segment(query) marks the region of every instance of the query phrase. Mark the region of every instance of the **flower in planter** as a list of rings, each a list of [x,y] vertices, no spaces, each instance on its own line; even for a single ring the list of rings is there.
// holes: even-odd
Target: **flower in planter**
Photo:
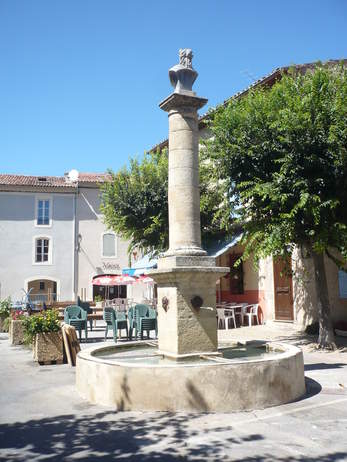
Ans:
[[[4,299],[5,300],[0,301],[0,317],[2,318],[6,318],[10,316],[11,309],[10,311],[11,304],[11,300],[9,296],[8,298]]]
[[[26,339],[26,343],[30,343],[33,347],[34,359],[38,361],[41,365],[51,361],[62,362],[63,358],[63,343],[60,323],[57,310],[47,310],[38,314],[32,315],[23,321],[24,325]]]
[[[1,301],[0,302],[0,332],[8,332],[9,328],[10,321],[11,305],[11,300],[9,296],[8,298]]]
[[[21,320],[28,316],[28,313],[20,310],[17,310],[13,312],[12,311],[11,316],[12,320]]]
[[[58,332],[60,329],[60,322],[58,318],[58,311],[54,310],[47,310],[24,318],[24,328],[26,340],[26,343],[32,344],[34,337],[35,339],[36,334],[54,332]]]

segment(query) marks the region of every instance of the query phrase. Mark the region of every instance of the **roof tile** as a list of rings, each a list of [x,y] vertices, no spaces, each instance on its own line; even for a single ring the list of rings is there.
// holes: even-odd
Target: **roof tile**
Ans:
[[[24,186],[38,188],[51,188],[66,189],[77,188],[78,185],[86,183],[98,183],[107,181],[111,179],[111,175],[106,173],[83,173],[79,173],[78,181],[70,181],[67,175],[61,176],[34,176],[15,174],[0,174],[0,186]]]

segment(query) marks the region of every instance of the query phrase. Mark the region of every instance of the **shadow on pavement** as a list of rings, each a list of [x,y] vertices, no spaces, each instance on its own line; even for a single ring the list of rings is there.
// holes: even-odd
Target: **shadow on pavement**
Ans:
[[[167,413],[143,414],[139,417],[133,414],[123,414],[119,419],[119,414],[112,412],[104,412],[93,415],[77,416],[73,414],[18,423],[0,425],[0,461],[17,462],[47,460],[51,462],[59,462],[77,460],[103,462],[115,460],[138,462],[158,461],[162,462],[179,461],[202,461],[241,460],[245,462],[277,462],[334,462],[346,460],[346,452],[332,452],[316,457],[301,455],[292,456],[287,453],[279,456],[264,451],[263,442],[266,438],[259,434],[250,434],[240,437],[231,436],[233,429],[230,425],[216,428],[211,432],[201,430],[194,430],[194,420],[200,416]],[[247,448],[250,455],[238,456]]]
[[[341,368],[346,367],[346,364],[344,363],[315,363],[311,364],[305,364],[304,369],[306,371],[318,370],[333,369]]]
[[[212,444],[205,441],[204,432],[195,431],[191,426],[192,421],[200,416],[167,413],[147,414],[143,414],[139,417],[133,414],[129,415],[123,414],[120,419],[116,412],[104,412],[93,415],[77,416],[73,414],[38,420],[31,420],[24,423],[4,424],[0,425],[0,461],[24,461],[47,460],[54,462],[73,460],[109,461],[113,460],[140,461],[164,461],[186,460],[191,457],[195,460],[221,460],[225,455],[225,443],[229,446],[240,445],[245,442],[262,440],[263,436],[256,434],[250,434],[244,437],[222,437],[217,434],[227,431],[230,433],[231,427],[214,428],[213,432],[215,436]],[[187,438],[197,439],[191,446],[187,445]]]
[[[322,386],[316,381],[310,378],[306,377],[305,376],[305,381],[306,391],[305,395],[297,400],[298,401],[300,401],[304,399],[310,398],[313,396],[314,396],[322,391]]]

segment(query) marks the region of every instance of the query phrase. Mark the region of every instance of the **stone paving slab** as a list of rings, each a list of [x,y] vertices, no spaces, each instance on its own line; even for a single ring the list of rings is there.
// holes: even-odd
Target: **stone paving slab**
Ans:
[[[74,387],[75,369],[67,365],[39,366],[33,362],[31,352],[22,347],[11,347],[6,334],[0,334],[0,461],[65,461],[84,460],[102,462],[117,460],[126,461],[255,461],[324,462],[347,461],[347,363],[344,349],[334,353],[315,352],[306,346],[313,342],[305,341],[304,355],[308,392],[304,399],[281,406],[249,412],[206,414],[117,412],[110,408],[90,405],[79,398]],[[224,341],[249,338],[256,339],[266,336],[275,340],[284,335],[281,327],[261,326],[247,334],[246,328],[236,329],[218,334]],[[91,335],[90,342],[102,341],[103,331],[101,327]],[[285,329],[287,341],[295,343],[304,339],[291,339],[296,333],[290,333]],[[89,345],[81,343],[83,348]]]

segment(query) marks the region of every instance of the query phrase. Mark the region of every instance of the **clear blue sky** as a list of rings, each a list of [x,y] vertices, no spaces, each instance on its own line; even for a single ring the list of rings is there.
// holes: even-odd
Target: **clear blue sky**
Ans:
[[[108,168],[116,170],[127,163],[129,156],[139,155],[167,137],[167,115],[158,108],[158,103],[171,92],[167,69],[178,62],[178,48],[192,48],[195,56],[193,62],[199,76],[194,88],[198,95],[209,98],[208,106],[214,106],[275,68],[284,65],[331,59],[347,58],[347,0],[130,0],[125,1],[109,0],[0,0],[0,173],[18,173],[38,175],[60,175],[73,168],[83,171],[103,172]]]

